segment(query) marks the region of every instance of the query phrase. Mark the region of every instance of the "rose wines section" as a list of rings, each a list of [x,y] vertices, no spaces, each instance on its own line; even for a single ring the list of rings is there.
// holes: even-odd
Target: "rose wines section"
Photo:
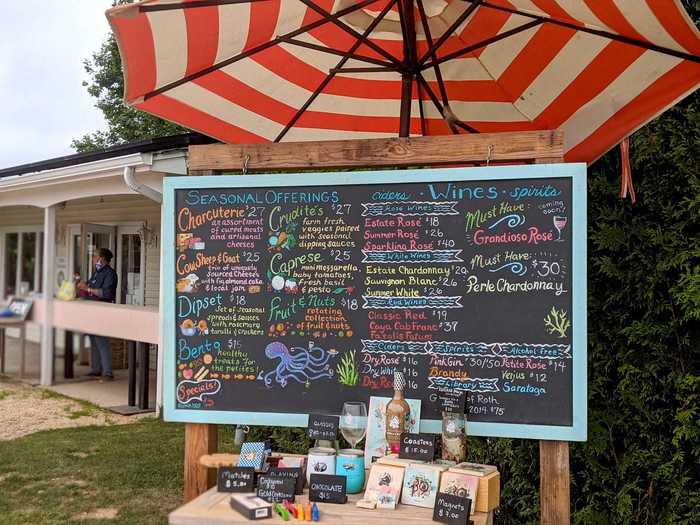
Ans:
[[[290,187],[282,189],[225,187],[175,190],[175,332],[176,369],[165,372],[175,375],[175,409],[289,413],[337,413],[345,400],[366,400],[371,395],[391,395],[394,370],[402,371],[407,381],[406,397],[423,399],[422,419],[440,419],[436,396],[440,389],[466,391],[469,421],[570,426],[573,418],[572,255],[572,178],[544,178]]]

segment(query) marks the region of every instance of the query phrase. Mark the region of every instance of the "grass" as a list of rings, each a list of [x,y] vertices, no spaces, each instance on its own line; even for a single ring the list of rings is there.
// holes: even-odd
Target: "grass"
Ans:
[[[178,424],[164,423],[152,417],[132,424],[45,431],[11,441],[0,442],[0,524],[61,524],[84,523],[146,524],[167,524],[167,514],[181,504],[184,427]],[[80,518],[80,514],[94,512],[97,508],[119,508],[118,516],[113,520],[86,520]]]
[[[73,405],[68,405],[63,408],[67,412],[69,419],[77,419],[81,417],[86,417],[95,415],[103,411],[103,409],[96,405],[88,401],[63,395],[47,389],[41,389],[41,395],[42,399],[50,399],[69,400],[81,406],[76,410]]]
[[[0,525],[109,524],[119,525],[166,524],[168,514],[182,504],[184,436],[184,425],[163,422],[155,418],[144,418],[130,424],[94,426],[45,431],[8,441],[0,441]],[[41,390],[41,397],[76,402],[81,408],[65,407],[70,419],[96,414],[104,409],[85,401],[67,397],[49,390]],[[233,426],[219,426],[219,452],[233,452]],[[99,509],[118,509],[115,519],[85,518]],[[12,391],[0,390],[0,400],[10,395]]]

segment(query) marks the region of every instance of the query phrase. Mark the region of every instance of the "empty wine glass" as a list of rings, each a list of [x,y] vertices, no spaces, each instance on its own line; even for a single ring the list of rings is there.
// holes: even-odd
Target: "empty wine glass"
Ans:
[[[365,437],[367,430],[367,410],[365,402],[345,402],[343,406],[342,413],[340,419],[339,428],[343,436],[350,444],[352,448],[356,448],[357,444]]]
[[[567,217],[563,216],[555,216],[554,215],[553,220],[554,225],[558,232],[558,236],[557,241],[562,241],[561,237],[561,233],[562,231],[565,227],[567,223]]]

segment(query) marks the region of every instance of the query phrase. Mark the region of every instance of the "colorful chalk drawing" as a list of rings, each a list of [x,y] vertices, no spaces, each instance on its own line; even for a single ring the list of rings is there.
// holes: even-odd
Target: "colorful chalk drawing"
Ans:
[[[207,321],[203,319],[201,319],[195,322],[194,320],[188,318],[182,321],[180,325],[180,330],[183,336],[205,335],[209,335],[209,327]]]
[[[311,381],[323,378],[330,378],[334,375],[329,363],[332,354],[310,342],[308,350],[302,347],[292,347],[291,351],[285,344],[275,341],[267,345],[265,349],[265,356],[272,360],[276,359],[280,360],[275,369],[262,376],[266,386],[271,387],[274,382],[285,388],[290,380],[309,386]]]
[[[186,276],[182,278],[177,280],[176,287],[176,291],[179,293],[195,293],[198,291],[200,278],[194,273],[191,273]]]
[[[440,202],[426,201],[408,201],[404,202],[390,202],[360,203],[363,207],[362,216],[409,216],[432,215],[459,215],[459,212],[454,207],[459,203],[455,201]]]
[[[205,379],[207,380],[197,381],[185,380],[180,382],[177,386],[177,401],[183,404],[187,404],[196,401],[204,402],[204,396],[209,396],[217,394],[221,388],[221,382],[217,379]]]
[[[294,222],[287,223],[283,228],[278,230],[269,232],[268,243],[268,250],[272,252],[280,251],[283,249],[289,250],[297,245],[297,240],[294,233],[298,224]]]
[[[412,263],[416,264],[439,263],[459,263],[464,262],[460,256],[462,249],[455,249],[453,250],[405,250],[401,251],[397,250],[387,251],[370,251],[362,250],[363,258],[362,263],[388,264],[395,263]]]
[[[521,262],[518,261],[507,263],[497,268],[493,269],[489,269],[489,272],[494,273],[506,269],[510,270],[513,274],[521,276],[527,273],[527,268]]]
[[[269,270],[267,274],[270,284],[268,290],[276,292],[284,292],[288,294],[298,294],[300,289],[297,281],[295,278],[287,277],[284,273],[272,274]]]
[[[568,220],[566,216],[553,216],[553,224],[556,229],[558,233],[558,237],[555,241],[562,242],[563,240],[561,237],[563,231],[567,224]]]
[[[509,228],[515,228],[525,223],[525,216],[520,214],[511,214],[502,217],[487,228],[490,230],[496,227],[504,221],[507,221],[506,224]]]
[[[406,309],[404,308],[417,309],[425,308],[436,309],[463,308],[461,302],[462,296],[431,296],[401,297],[371,296],[363,295],[364,304],[362,306],[363,309]]]
[[[550,334],[557,334],[559,338],[565,338],[567,331],[571,324],[568,318],[567,312],[563,309],[560,310],[553,307],[544,319],[545,329]]]
[[[499,392],[498,382],[500,378],[457,378],[435,377],[428,377],[429,384],[426,388],[433,389],[443,389],[462,390],[470,392],[479,392],[483,393],[492,392]]]
[[[550,359],[572,359],[571,344],[549,344],[515,343],[508,342],[496,343],[457,341],[444,341],[410,342],[394,340],[373,340],[361,339],[363,347],[361,351],[374,354],[403,355],[439,355],[459,357],[488,357]]]
[[[359,374],[358,364],[356,360],[356,352],[353,348],[350,352],[343,355],[340,363],[336,368],[337,375],[339,383],[349,386],[356,386],[359,382],[360,377]]]

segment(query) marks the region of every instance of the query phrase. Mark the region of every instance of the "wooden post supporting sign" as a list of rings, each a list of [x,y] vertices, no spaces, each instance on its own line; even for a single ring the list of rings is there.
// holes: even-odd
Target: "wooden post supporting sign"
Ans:
[[[563,134],[558,130],[525,132],[426,137],[290,143],[271,143],[247,145],[221,144],[194,146],[189,147],[189,175],[232,173],[278,170],[322,170],[330,168],[469,165],[510,163],[508,164],[563,162]],[[569,449],[568,442],[556,441],[540,441],[541,524],[546,525],[564,525],[570,523],[570,508]],[[200,465],[199,458],[203,455],[217,452],[216,425],[187,424],[185,436],[185,500],[190,501],[215,484],[215,472],[208,473],[206,467]]]
[[[188,423],[185,427],[184,486],[184,501],[189,502],[216,484],[216,471],[211,471],[199,463],[199,458],[204,455],[216,453],[218,449],[217,425]]]
[[[561,441],[541,441],[540,442],[540,491],[541,525],[557,525],[570,523],[570,478],[569,443]]]

